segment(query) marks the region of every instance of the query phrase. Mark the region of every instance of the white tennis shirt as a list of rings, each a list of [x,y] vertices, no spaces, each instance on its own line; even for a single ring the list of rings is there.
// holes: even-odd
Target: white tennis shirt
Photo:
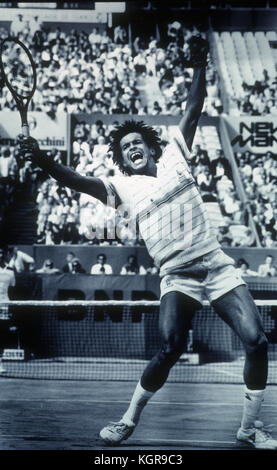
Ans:
[[[136,219],[139,229],[140,235],[143,239],[150,255],[154,260],[155,264],[160,268],[160,276],[171,273],[182,272],[183,265],[219,247],[215,231],[209,219],[208,214],[188,165],[189,151],[179,127],[174,127],[174,131],[157,164],[157,177],[141,175],[121,176],[115,176],[103,181],[107,189],[108,197],[116,201],[117,209],[122,205],[128,207],[128,211],[131,218]]]

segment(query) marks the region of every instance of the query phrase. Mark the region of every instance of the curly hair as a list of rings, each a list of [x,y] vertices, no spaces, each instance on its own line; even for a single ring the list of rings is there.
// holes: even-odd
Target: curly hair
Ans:
[[[142,121],[127,120],[123,124],[116,126],[116,128],[111,134],[111,141],[108,150],[112,152],[112,157],[113,161],[119,168],[121,172],[127,174],[132,174],[123,165],[123,161],[120,144],[121,139],[128,134],[136,132],[140,134],[147,145],[155,150],[154,160],[157,162],[161,155],[162,154],[161,141],[156,130],[154,128],[147,125]]]

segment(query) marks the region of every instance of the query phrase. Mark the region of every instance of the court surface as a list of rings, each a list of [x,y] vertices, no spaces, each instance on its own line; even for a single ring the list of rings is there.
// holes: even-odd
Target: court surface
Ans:
[[[98,437],[99,430],[110,421],[117,421],[126,409],[137,382],[32,380],[0,377],[0,450],[59,450],[68,451],[81,450],[85,451],[108,450]],[[167,383],[152,399],[144,410],[139,424],[132,436],[119,447],[107,448],[114,450],[186,450],[229,450],[233,451],[250,449],[236,441],[235,435],[240,422],[242,408],[243,386],[239,384],[182,384]],[[277,423],[277,386],[268,386],[261,418],[267,424]],[[277,437],[277,431],[272,435]]]

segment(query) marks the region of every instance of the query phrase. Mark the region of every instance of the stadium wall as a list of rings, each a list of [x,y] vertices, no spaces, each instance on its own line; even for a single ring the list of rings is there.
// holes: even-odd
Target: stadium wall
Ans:
[[[276,9],[255,9],[253,4],[253,8],[249,9],[236,8],[225,10],[222,9],[210,11],[209,16],[212,28],[217,31],[231,31],[235,30],[244,31],[275,30],[277,21],[277,13]]]

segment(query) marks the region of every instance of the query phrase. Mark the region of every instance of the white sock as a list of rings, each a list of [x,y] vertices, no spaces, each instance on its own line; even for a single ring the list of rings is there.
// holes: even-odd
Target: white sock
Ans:
[[[128,425],[132,426],[137,424],[139,420],[142,411],[144,407],[155,392],[150,392],[146,390],[141,386],[140,382],[138,382],[129,406],[127,410],[120,421],[125,423]]]
[[[243,404],[243,414],[241,423],[241,427],[246,430],[253,427],[255,421],[259,419],[260,411],[264,396],[264,390],[250,390],[245,386],[245,394]]]

